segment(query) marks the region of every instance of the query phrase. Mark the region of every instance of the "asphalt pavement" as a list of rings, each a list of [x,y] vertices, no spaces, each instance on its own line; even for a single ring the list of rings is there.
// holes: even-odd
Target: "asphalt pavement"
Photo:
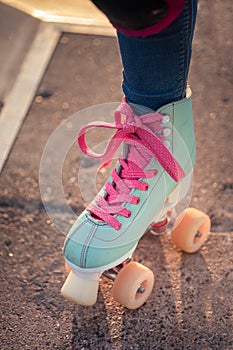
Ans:
[[[147,233],[141,240],[136,251],[136,258],[152,269],[155,275],[155,285],[150,299],[139,310],[129,311],[114,301],[111,294],[112,283],[102,276],[97,303],[91,307],[77,306],[63,299],[59,292],[66,277],[62,252],[64,235],[56,229],[54,224],[45,211],[40,194],[38,177],[42,153],[51,134],[60,124],[76,112],[93,105],[121,100],[121,65],[116,38],[91,35],[63,33],[1,175],[0,193],[1,251],[1,312],[0,349],[5,350],[44,350],[48,350],[145,349],[233,350],[233,291],[232,287],[233,277],[233,174],[232,151],[233,147],[232,96],[233,71],[232,62],[232,5],[230,0],[217,1],[201,1],[193,47],[193,56],[189,81],[193,94],[196,136],[197,140],[197,161],[194,173],[193,191],[191,205],[205,211],[212,220],[211,234],[205,245],[198,253],[189,255],[174,249],[169,236],[154,237]],[[78,187],[78,165],[82,155],[74,144],[65,159],[63,175],[64,190],[68,203],[78,215],[86,204]]]

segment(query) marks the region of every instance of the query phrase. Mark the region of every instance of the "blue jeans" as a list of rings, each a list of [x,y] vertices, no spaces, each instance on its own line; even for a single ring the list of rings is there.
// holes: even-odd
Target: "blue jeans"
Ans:
[[[117,33],[123,68],[123,82],[122,86],[127,102],[142,105],[150,108],[156,110],[165,104],[177,101],[185,97],[190,62],[192,49],[192,43],[197,11],[197,4],[198,0],[186,0],[184,8],[182,12],[176,20],[168,27],[157,34],[144,38],[127,36],[119,32]]]

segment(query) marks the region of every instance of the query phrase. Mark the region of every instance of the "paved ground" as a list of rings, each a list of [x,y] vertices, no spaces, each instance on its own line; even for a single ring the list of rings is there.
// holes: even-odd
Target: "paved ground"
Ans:
[[[232,289],[233,267],[232,239],[233,233],[233,211],[232,207],[233,179],[232,172],[233,126],[231,122],[232,104],[232,29],[231,16],[232,6],[230,0],[216,2],[201,1],[195,40],[190,82],[193,92],[198,155],[195,173],[192,204],[208,213],[212,219],[212,232],[207,243],[200,252],[194,255],[188,255],[174,250],[169,237],[155,238],[146,233],[137,248],[137,257],[154,270],[156,282],[151,298],[139,311],[128,311],[113,301],[111,295],[111,283],[102,277],[97,305],[87,308],[76,306],[62,299],[59,292],[66,275],[64,269],[61,249],[64,237],[56,230],[43,209],[38,184],[39,163],[44,146],[52,131],[64,120],[76,111],[98,103],[121,100],[121,67],[115,38],[64,34],[61,39],[1,176],[1,264],[2,268],[1,297],[1,350],[86,349],[188,349],[229,350],[233,348],[232,320],[233,293]],[[75,183],[80,152],[75,148],[70,153],[65,164],[64,182],[66,196],[73,209],[78,213],[83,209],[84,203]]]

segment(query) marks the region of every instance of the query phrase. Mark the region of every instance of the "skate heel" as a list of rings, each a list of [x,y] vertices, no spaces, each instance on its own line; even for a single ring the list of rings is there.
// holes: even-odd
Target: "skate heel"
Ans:
[[[178,213],[184,210],[189,204],[189,194],[191,198],[192,182],[192,171],[183,179],[180,182],[173,190],[169,195],[166,201],[160,217],[155,219],[151,224],[149,228],[149,232],[154,235],[157,236],[163,235],[167,233],[170,234],[173,226],[176,220]]]
[[[94,305],[96,302],[98,293],[99,279],[88,279],[80,276],[75,273],[71,270],[61,290],[61,294],[67,299],[81,305],[88,306]]]
[[[191,171],[186,177],[182,179],[170,194],[168,197],[167,202],[167,209],[174,207],[178,204],[185,198],[190,195],[191,197],[192,187],[192,182],[193,174]]]

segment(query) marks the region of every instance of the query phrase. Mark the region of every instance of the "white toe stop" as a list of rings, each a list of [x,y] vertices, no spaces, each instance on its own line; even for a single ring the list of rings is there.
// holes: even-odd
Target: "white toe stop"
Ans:
[[[67,299],[81,305],[90,306],[95,304],[97,299],[99,282],[98,280],[94,280],[86,279],[82,278],[71,271],[68,276],[61,290],[62,295]]]

